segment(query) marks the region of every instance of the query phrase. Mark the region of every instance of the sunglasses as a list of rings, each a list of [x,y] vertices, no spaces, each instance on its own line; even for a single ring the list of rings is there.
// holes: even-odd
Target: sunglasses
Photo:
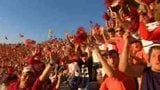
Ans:
[[[107,31],[110,33],[114,33],[116,31],[111,30]]]
[[[117,30],[114,32],[123,32],[123,30]]]

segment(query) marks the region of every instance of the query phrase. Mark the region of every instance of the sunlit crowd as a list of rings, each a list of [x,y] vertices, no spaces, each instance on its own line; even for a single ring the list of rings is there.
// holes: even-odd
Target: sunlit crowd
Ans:
[[[82,26],[78,27],[74,34],[65,33],[64,39],[52,37],[48,40],[39,43],[31,39],[26,39],[24,43],[10,44],[0,43],[0,90],[159,90],[160,88],[160,21],[160,0],[104,0],[104,6],[106,7],[106,11],[102,17],[104,20],[104,25],[99,25],[98,23],[90,21],[90,30],[86,30],[86,28]],[[21,35],[20,38],[26,38]]]

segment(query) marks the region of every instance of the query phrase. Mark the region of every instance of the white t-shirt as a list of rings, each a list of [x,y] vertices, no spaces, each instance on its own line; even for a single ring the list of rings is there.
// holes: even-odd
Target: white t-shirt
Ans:
[[[79,76],[81,74],[78,73],[79,67],[77,63],[78,62],[71,62],[73,63],[68,64],[69,73],[73,73],[74,71],[75,75],[75,76]]]

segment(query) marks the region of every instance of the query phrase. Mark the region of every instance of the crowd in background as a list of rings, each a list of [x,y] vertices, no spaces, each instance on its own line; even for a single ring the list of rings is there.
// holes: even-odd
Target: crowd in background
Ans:
[[[103,16],[105,22],[105,26],[101,26],[91,21],[91,27],[88,33],[83,26],[78,27],[76,33],[72,35],[65,33],[65,39],[51,38],[50,40],[39,43],[37,43],[34,40],[28,39],[23,43],[13,44],[0,44],[0,90],[158,90],[160,87],[160,33],[160,5],[159,0],[105,0],[105,5],[107,9]],[[150,50],[144,50],[149,46]],[[143,41],[148,41],[151,43],[146,43]]]

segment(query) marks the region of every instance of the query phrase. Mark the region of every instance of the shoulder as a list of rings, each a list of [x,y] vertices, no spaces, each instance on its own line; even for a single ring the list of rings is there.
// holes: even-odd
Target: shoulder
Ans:
[[[108,90],[108,88],[105,81],[104,80],[100,86],[99,90]]]
[[[146,67],[143,72],[142,74],[143,78],[151,78],[152,76],[152,74],[151,67]]]
[[[151,71],[151,67],[146,67],[143,72],[143,74],[150,73]]]
[[[42,86],[43,82],[39,80],[41,79],[37,78],[32,87],[32,90],[41,90],[39,89],[43,87]]]
[[[43,84],[41,83],[43,82],[39,80],[41,79],[37,78],[34,82],[34,84],[39,85]]]
[[[9,85],[7,88],[7,90],[17,90],[18,84],[19,86],[19,81],[14,81],[16,82],[13,82],[10,84]]]

